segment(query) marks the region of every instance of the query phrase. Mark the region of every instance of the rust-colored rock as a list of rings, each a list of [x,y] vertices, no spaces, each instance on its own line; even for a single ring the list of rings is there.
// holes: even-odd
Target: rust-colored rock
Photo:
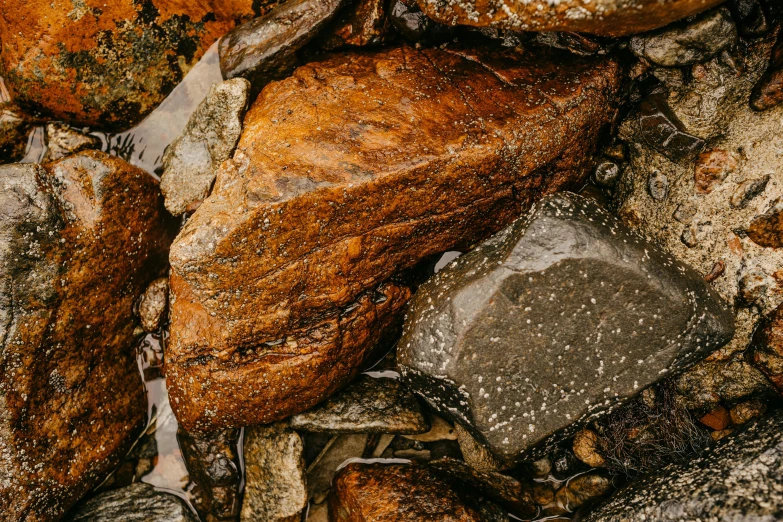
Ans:
[[[329,500],[330,520],[334,522],[420,522],[426,520],[445,522],[491,522],[503,520],[499,517],[502,512],[496,505],[479,502],[455,491],[446,481],[430,470],[416,465],[389,465],[352,463],[343,468],[335,477]]]
[[[166,253],[171,236],[162,222],[165,210],[154,178],[119,159],[90,150],[47,165],[12,165],[0,167],[0,405],[0,502],[3,520],[55,521],[117,464],[146,420],[146,401],[134,354],[136,320],[132,313],[133,305],[149,281],[165,269]]]
[[[734,155],[725,150],[719,149],[714,149],[701,153],[698,157],[694,170],[695,189],[697,193],[706,194],[711,193],[715,185],[719,184],[736,171],[738,166],[738,162]]]
[[[615,114],[621,73],[615,61],[519,50],[467,52],[403,47],[374,53],[348,53],[299,68],[291,78],[267,86],[248,113],[234,159],[223,165],[212,193],[192,217],[172,247],[172,336],[166,365],[176,415],[187,429],[211,429],[227,422],[239,426],[276,420],[305,409],[326,397],[335,378],[344,383],[379,335],[364,335],[357,322],[345,323],[345,314],[361,317],[367,328],[377,321],[389,323],[409,293],[389,285],[384,303],[368,294],[395,274],[438,252],[463,249],[503,228],[542,195],[579,183],[589,172],[596,143]],[[352,354],[342,345],[340,364],[319,375],[319,387],[302,375],[279,381],[287,369],[300,366],[316,346],[323,357],[327,344],[341,337],[364,355]],[[350,338],[336,332],[318,341],[308,331],[323,317],[354,331]]]
[[[775,202],[775,204],[763,214],[754,217],[747,230],[748,237],[755,243],[763,247],[772,248],[783,248],[783,202]]]
[[[703,424],[712,429],[718,431],[723,430],[731,424],[730,412],[723,406],[721,405],[709,412],[698,420]]]
[[[621,36],[643,32],[658,28],[724,2],[724,0],[670,0],[663,2],[659,0],[604,0],[597,2],[586,2],[582,0],[531,0],[510,2],[506,0],[462,0],[458,2],[450,0],[417,0],[418,4],[428,16],[441,23],[477,26],[488,26],[519,31],[575,31],[610,36]]]
[[[1,61],[5,80],[16,103],[68,122],[112,128],[127,128],[139,121],[164,99],[215,40],[235,26],[237,21],[255,16],[268,9],[269,0],[202,0],[187,2],[176,0],[34,0],[30,1],[4,0],[0,15],[0,40],[3,44]]]
[[[763,372],[779,392],[783,393],[783,304],[773,311],[756,333],[751,344],[751,359],[754,365]]]

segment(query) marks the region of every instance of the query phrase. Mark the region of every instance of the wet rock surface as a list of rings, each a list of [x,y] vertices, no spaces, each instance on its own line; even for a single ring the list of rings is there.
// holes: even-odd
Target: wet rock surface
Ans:
[[[233,154],[242,129],[242,121],[249,102],[250,84],[242,78],[238,78],[213,85],[208,94],[191,116],[181,136],[170,144],[163,158],[163,173],[161,177],[161,191],[164,196],[167,210],[175,216],[194,211],[209,194],[219,166]]]
[[[63,519],[67,522],[115,522],[119,520],[134,522],[198,522],[197,518],[182,500],[171,494],[155,490],[151,485],[140,483],[135,483],[127,487],[107,492],[97,496],[78,506]]]
[[[168,279],[164,277],[155,280],[149,285],[140,298],[137,306],[142,328],[148,333],[152,333],[158,330],[161,325],[162,320],[167,307],[168,297]]]
[[[513,461],[544,439],[637,393],[666,374],[678,373],[730,339],[733,332],[730,312],[695,272],[643,240],[591,200],[568,192],[544,198],[529,216],[518,221],[475,250],[463,256],[420,288],[413,301],[397,355],[404,379],[436,409],[464,424],[502,460]]]
[[[706,520],[771,521],[779,518],[783,504],[783,495],[780,485],[783,480],[783,441],[782,437],[783,415],[778,411],[768,417],[756,420],[743,430],[724,438],[697,458],[685,463],[668,466],[654,474],[630,485],[586,517],[586,521],[687,520]]]
[[[0,439],[2,481],[0,485],[0,500],[9,519],[55,520],[111,471],[143,427],[146,405],[134,355],[136,319],[132,315],[133,304],[149,282],[165,269],[165,256],[171,238],[155,179],[117,158],[90,150],[42,167],[35,165],[11,165],[0,167],[0,224],[0,264],[3,276],[0,291],[0,336],[2,340],[0,394],[4,407]]]
[[[45,141],[47,149],[43,161],[44,162],[57,160],[84,150],[101,150],[101,142],[99,138],[73,128],[60,122],[52,122],[45,125]]]
[[[578,182],[588,174],[596,141],[613,115],[619,69],[611,59],[579,59],[553,53],[547,65],[521,51],[458,51],[404,47],[376,53],[344,54],[297,69],[292,77],[267,87],[249,111],[235,156],[219,173],[213,193],[189,220],[172,249],[172,323],[167,374],[177,416],[187,429],[207,430],[220,425],[242,425],[279,419],[309,408],[339,388],[357,373],[372,346],[387,337],[410,294],[408,288],[387,279],[433,254],[476,242],[509,222],[541,195]],[[312,334],[316,319],[324,325],[317,337]],[[478,93],[493,92],[492,100]]]
[[[759,368],[778,390],[783,392],[783,305],[781,305],[768,317],[755,334],[750,349],[751,360],[755,367]]]

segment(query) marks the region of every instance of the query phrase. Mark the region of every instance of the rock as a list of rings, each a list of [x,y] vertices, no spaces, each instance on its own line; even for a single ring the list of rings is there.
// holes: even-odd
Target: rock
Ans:
[[[269,422],[303,411],[324,400],[354,377],[378,341],[389,338],[411,293],[406,282],[389,279],[436,253],[468,247],[511,221],[541,195],[583,180],[591,168],[591,150],[615,112],[619,67],[609,59],[534,56],[516,50],[475,52],[403,47],[370,53],[340,54],[298,69],[292,77],[266,87],[248,113],[235,157],[219,171],[213,192],[189,220],[172,249],[172,322],[166,372],[178,419],[191,431]]]
[[[720,431],[725,429],[730,425],[732,420],[728,411],[724,406],[720,405],[719,406],[699,419],[701,423],[713,430]]]
[[[396,378],[375,378],[362,374],[356,381],[340,392],[314,408],[291,417],[289,423],[295,430],[335,433],[400,433],[411,434],[424,433],[431,427],[425,418],[418,402],[414,395],[403,387]]]
[[[594,473],[578,475],[569,480],[556,492],[552,504],[544,507],[542,514],[551,516],[564,514],[572,512],[590,499],[603,496],[610,492],[613,488],[610,479],[606,476]]]
[[[747,234],[749,239],[761,247],[775,248],[779,248],[783,247],[783,201],[779,201],[763,214],[756,216],[751,222],[747,230]]]
[[[750,359],[755,367],[759,368],[779,392],[783,392],[783,303],[777,309],[766,318],[755,334],[751,344],[750,353]]]
[[[597,434],[593,431],[589,429],[581,429],[575,436],[573,442],[573,451],[577,458],[586,464],[592,467],[600,467],[605,463],[605,459],[601,454],[599,448],[599,439]]]
[[[442,40],[449,35],[451,31],[449,27],[436,23],[425,14],[421,10],[415,2],[404,0],[391,0],[389,18],[391,23],[396,30],[402,37],[410,42],[433,43]]]
[[[453,490],[445,480],[426,468],[413,465],[390,465],[353,463],[343,467],[334,480],[334,488],[329,499],[330,520],[337,522],[393,521],[400,522],[418,522],[422,520],[444,520],[464,522],[472,521],[483,522],[508,521],[508,516],[497,507],[493,508]]]
[[[736,405],[730,411],[731,421],[736,425],[741,425],[746,423],[751,419],[762,416],[767,411],[767,405],[759,399],[752,399]]]
[[[663,4],[656,0],[607,0],[600,3],[586,3],[581,0],[562,0],[555,2],[548,0],[534,0],[510,3],[503,0],[464,0],[460,2],[452,2],[445,0],[417,0],[423,11],[430,17],[444,24],[456,24],[476,26],[488,26],[519,31],[574,31],[609,36],[620,36],[643,32],[658,28],[719,4],[722,0],[673,0]]]
[[[303,455],[303,443],[301,438],[296,432],[277,424],[247,428],[244,443],[245,467],[245,489],[240,521],[246,522],[269,522],[282,521],[298,515],[307,505],[308,498]]]
[[[663,93],[653,92],[641,104],[639,108],[638,119],[641,138],[650,146],[671,160],[686,162],[695,159],[705,145],[705,140],[688,133],[686,128],[679,119],[672,111]],[[662,198],[650,188],[650,196],[658,202],[666,198],[664,193]],[[666,177],[657,170],[653,170],[658,177]],[[634,142],[635,146],[640,142]]]
[[[155,490],[152,486],[144,483],[135,483],[126,487],[106,492],[92,498],[76,507],[73,512],[65,517],[64,522],[115,522],[119,520],[131,522],[197,522],[197,518],[191,513],[184,501],[174,495]]]
[[[735,156],[727,151],[719,149],[714,149],[709,151],[701,153],[698,157],[694,171],[695,189],[697,193],[708,194],[713,190],[714,186],[724,181],[729,175],[734,173],[738,167],[738,162]]]
[[[652,171],[648,178],[648,192],[651,198],[656,201],[664,201],[668,195],[669,187],[669,182],[667,176],[658,171]]]
[[[736,21],[740,34],[747,37],[755,37],[764,35],[770,31],[771,27],[768,15],[759,0],[734,0],[729,3],[733,17]]]
[[[605,53],[605,49],[598,40],[582,33],[568,32],[540,32],[535,35],[536,43],[561,49],[567,50],[575,54],[586,56],[593,55],[597,53]]]
[[[391,23],[387,15],[386,0],[359,0],[355,6],[338,15],[334,21],[324,32],[320,39],[320,46],[327,50],[333,50],[342,47],[361,47],[385,44],[392,40]]]
[[[249,80],[255,92],[259,92],[263,86],[272,81],[281,79],[289,75],[296,65],[296,52],[316,36],[321,29],[330,21],[344,4],[345,0],[288,0],[262,16],[240,25],[221,38],[219,48],[221,73],[225,79],[241,77]]]
[[[783,507],[783,492],[780,487],[783,477],[783,416],[779,411],[766,418],[756,420],[744,429],[722,439],[699,456],[687,462],[669,465],[655,473],[632,483],[612,496],[608,501],[585,517],[586,522],[598,522],[622,520],[631,522],[647,520],[666,521],[696,520],[771,521],[777,519]]]
[[[242,120],[247,109],[250,90],[250,83],[240,77],[213,85],[205,98],[198,106],[191,116],[181,136],[174,140],[166,150],[163,159],[163,173],[161,177],[161,190],[164,196],[167,210],[175,216],[194,211],[209,194],[218,168],[222,162],[230,158],[233,153],[242,130]]]
[[[11,163],[19,160],[24,157],[28,140],[27,136],[30,128],[30,124],[24,114],[13,104],[9,102],[0,103],[0,164],[5,163]]]
[[[157,184],[153,177],[121,160],[99,152],[87,151],[47,165],[19,164],[0,167],[0,351],[0,403],[4,404],[0,427],[0,502],[8,519],[55,520],[108,474],[126,453],[146,421],[146,399],[135,356],[137,322],[130,311],[149,281],[165,269],[166,254],[172,234],[166,223]]]
[[[746,208],[751,201],[756,197],[764,193],[771,176],[768,174],[758,178],[745,180],[740,182],[731,196],[730,204],[733,208],[740,209]]]
[[[768,69],[764,75],[759,79],[751,94],[750,101],[750,106],[755,110],[760,111],[764,111],[777,106],[783,101],[783,31],[778,30],[779,34],[777,44],[773,48]]]
[[[728,309],[703,281],[701,276],[637,236],[591,200],[568,192],[544,198],[530,214],[455,262],[423,285],[413,299],[397,354],[404,380],[438,411],[461,422],[502,461],[516,462],[526,451],[542,441],[569,435],[561,430],[575,430],[585,418],[592,418],[658,380],[663,374],[677,374],[732,338],[732,318]]]
[[[46,2],[31,3],[14,0],[5,3],[0,24],[0,39],[3,43],[2,62],[5,80],[15,102],[22,106],[72,124],[95,126],[113,130],[130,128],[160,104],[216,39],[234,26],[236,21],[259,15],[278,2],[243,0],[216,1],[211,0],[186,4],[171,0],[118,0],[108,3],[101,0],[85,0],[64,5]]]
[[[595,182],[602,187],[613,187],[617,182],[620,177],[620,168],[615,162],[609,161],[602,161],[597,166],[594,175]]]
[[[428,432],[420,434],[409,434],[403,435],[405,438],[416,441],[429,442],[444,440],[457,440],[457,434],[454,427],[437,415],[429,415],[430,419],[431,428]]]
[[[42,162],[54,161],[84,150],[101,150],[101,139],[75,129],[61,122],[51,122],[46,124],[45,129],[45,141],[47,149]]]
[[[155,332],[160,328],[162,319],[167,307],[168,295],[169,291],[167,278],[163,277],[155,280],[149,285],[140,298],[138,304],[138,313],[142,327],[146,332],[151,333]]]
[[[323,503],[331,487],[332,480],[339,467],[348,460],[362,457],[368,445],[369,434],[344,434],[333,437],[316,459],[307,469],[307,482],[308,496],[317,504]]]
[[[503,463],[498,461],[486,447],[480,442],[475,439],[467,430],[463,428],[456,422],[454,428],[463,458],[467,464],[478,471],[496,471],[504,467]]]
[[[731,403],[756,396],[770,394],[771,387],[764,374],[748,362],[739,357],[733,357],[726,360],[709,360],[701,362],[693,368],[676,379],[677,391],[681,398],[685,407],[693,411],[707,412],[717,407],[721,400]]]
[[[238,450],[240,435],[239,429],[230,429],[218,431],[208,434],[190,434],[180,428],[177,432],[177,440],[185,461],[190,481],[194,486],[189,490],[193,498],[193,503],[202,520],[236,520],[240,513],[241,490],[243,479]]]
[[[670,26],[652,33],[633,37],[629,42],[629,47],[634,54],[654,64],[666,67],[680,67],[706,61],[737,42],[737,29],[728,8],[722,7],[704,13],[686,24]]]

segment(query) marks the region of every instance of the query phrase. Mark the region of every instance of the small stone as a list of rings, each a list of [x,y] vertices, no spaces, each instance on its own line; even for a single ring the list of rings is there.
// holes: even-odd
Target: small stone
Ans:
[[[138,305],[138,312],[141,322],[142,327],[146,332],[151,333],[155,332],[160,328],[161,322],[167,307],[168,299],[168,278],[165,277],[157,279],[150,284],[140,298]]]
[[[729,175],[735,172],[739,164],[733,154],[717,148],[700,154],[697,160],[694,171],[695,188],[697,193],[706,194],[711,193],[715,186],[726,179]]]
[[[714,263],[714,264],[711,270],[708,274],[704,276],[705,282],[711,282],[715,280],[725,273],[725,263],[722,261],[718,261]]]
[[[198,522],[184,501],[174,495],[157,490],[147,483],[135,483],[123,488],[109,491],[94,497],[79,505],[62,520],[66,522],[115,522],[120,520],[130,522]]]
[[[751,305],[762,302],[765,297],[776,284],[773,278],[762,270],[755,268],[743,268],[739,274],[738,289],[738,296],[744,305]]]
[[[392,38],[391,23],[386,8],[387,0],[360,0],[356,5],[338,15],[334,22],[326,29],[321,37],[321,47],[327,50],[331,50],[346,46],[361,47],[385,44]]]
[[[665,96],[658,91],[647,96],[640,105],[638,119],[642,137],[649,145],[665,156],[673,161],[689,161],[694,159],[705,146],[705,141],[688,133],[685,127],[669,106]]]
[[[538,477],[545,477],[549,475],[552,469],[552,463],[550,459],[546,458],[543,458],[536,460],[531,464],[532,470],[534,475]]]
[[[610,492],[613,488],[609,478],[601,474],[592,473],[577,476],[567,481],[565,485],[558,490],[555,494],[554,502],[561,512],[556,514],[562,514],[573,511],[590,499],[603,496]]]
[[[430,442],[444,440],[457,440],[457,434],[455,428],[451,424],[444,420],[439,416],[430,414],[431,428],[428,432],[420,434],[412,434],[403,435],[403,437],[411,440],[423,442]]]
[[[414,434],[427,432],[430,427],[415,396],[401,385],[397,379],[361,375],[352,384],[314,408],[291,417],[289,422],[292,428],[299,430],[332,433],[365,433]]]
[[[45,141],[47,149],[42,161],[44,162],[57,160],[78,152],[91,149],[101,150],[101,140],[96,136],[92,136],[86,133],[73,128],[66,124],[61,122],[50,122],[45,127]]]
[[[737,39],[737,29],[728,9],[724,8],[719,8],[700,15],[694,20],[683,25],[679,24],[648,34],[631,37],[629,46],[633,53],[657,65],[667,67],[680,67],[706,61],[735,43]]]
[[[743,209],[756,197],[764,192],[771,177],[770,175],[766,175],[759,178],[753,179],[748,179],[741,182],[737,187],[731,196],[730,203],[733,208],[739,209]]]
[[[245,487],[240,519],[241,522],[281,522],[298,515],[307,505],[308,497],[304,465],[302,439],[296,432],[280,424],[246,428],[244,444],[245,470]]]
[[[594,173],[594,179],[598,185],[609,188],[613,187],[617,182],[620,176],[620,167],[614,161],[602,161],[597,166]]]
[[[586,464],[592,467],[599,467],[603,465],[605,461],[604,457],[600,453],[598,443],[598,437],[595,432],[589,429],[581,429],[575,436],[573,442],[573,451],[577,458]]]
[[[776,201],[768,211],[761,215],[754,217],[747,230],[748,238],[760,246],[770,248],[779,248],[783,247],[783,201]]]
[[[677,207],[672,217],[676,220],[681,223],[687,223],[691,221],[697,212],[697,207],[693,205],[685,203],[680,203]]]
[[[783,393],[783,303],[768,316],[757,330],[751,343],[750,354],[750,359],[755,367],[759,368],[773,384],[779,392]]]
[[[457,435],[457,439],[465,462],[473,468],[479,471],[496,471],[501,469],[502,465],[482,443],[477,440],[465,429],[459,423],[455,423],[455,431]]]
[[[405,448],[407,449],[396,450],[393,452],[394,458],[405,459],[424,464],[431,460],[431,452],[429,449],[425,449]]]
[[[4,102],[0,104],[0,164],[16,162],[24,157],[27,144],[30,125],[25,115],[13,104],[9,102]]]
[[[698,237],[698,226],[693,224],[684,228],[681,236],[681,240],[684,244],[690,248],[693,248],[697,246],[699,242]]]
[[[699,419],[700,422],[711,429],[719,431],[728,427],[731,423],[731,418],[729,412],[725,407],[721,405],[716,408]]]
[[[779,34],[777,43],[773,49],[770,63],[767,71],[759,80],[752,91],[750,99],[750,106],[757,111],[766,111],[780,104],[783,99],[783,34]]]
[[[242,122],[248,103],[250,84],[241,77],[216,84],[211,87],[208,94],[192,114],[181,136],[174,140],[167,148],[163,158],[163,173],[161,177],[161,190],[164,196],[166,208],[171,214],[178,216],[186,212],[193,212],[210,193],[219,166],[232,155],[242,129]]]
[[[648,191],[651,198],[658,202],[665,200],[668,195],[669,187],[669,182],[667,176],[658,171],[653,171],[648,178]]]
[[[711,438],[716,442],[720,440],[734,432],[736,430],[733,428],[727,428],[727,429],[716,431],[712,431],[710,434]]]
[[[324,500],[330,489],[334,475],[339,467],[348,460],[354,458],[361,458],[365,452],[369,438],[368,434],[343,434],[334,436],[307,470],[307,477],[306,481],[308,493],[308,498],[313,499],[318,505]]]
[[[747,423],[751,419],[762,416],[767,410],[767,404],[758,399],[751,399],[751,400],[743,402],[730,409],[730,414],[733,424],[740,425]]]

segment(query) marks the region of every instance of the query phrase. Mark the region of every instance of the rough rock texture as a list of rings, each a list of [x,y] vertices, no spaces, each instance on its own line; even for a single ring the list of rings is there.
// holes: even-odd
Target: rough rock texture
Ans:
[[[167,307],[168,295],[168,279],[164,277],[155,280],[148,286],[138,301],[138,313],[142,327],[146,332],[151,333],[158,330]]]
[[[271,81],[281,79],[289,75],[296,65],[296,52],[317,35],[320,30],[332,19],[340,8],[345,4],[345,0],[290,0],[283,5],[275,8],[265,15],[254,19],[236,28],[221,38],[219,48],[221,73],[225,79],[243,77],[250,81],[255,92]]]
[[[633,483],[610,498],[609,501],[585,517],[586,522],[680,521],[686,520],[754,522],[772,522],[780,519],[783,513],[783,413],[778,411],[768,417],[751,422],[746,429],[724,438],[708,449],[699,457],[685,463],[670,465],[650,476]]]
[[[0,163],[9,163],[20,160],[24,156],[27,143],[27,136],[30,125],[23,113],[13,104],[9,102],[0,103]]]
[[[687,23],[673,26],[652,33],[634,37],[629,41],[629,47],[637,56],[642,57],[654,64],[667,67],[679,67],[705,61],[737,42],[737,28],[728,9],[723,7],[708,12]]]
[[[354,377],[371,346],[383,337],[411,293],[404,287],[380,283],[435,253],[464,248],[505,226],[540,196],[583,179],[589,172],[593,147],[614,113],[620,72],[615,61],[518,50],[473,52],[402,47],[375,53],[345,54],[299,68],[292,77],[266,87],[248,113],[235,157],[220,170],[213,193],[192,216],[172,248],[172,335],[166,367],[177,418],[190,429],[274,421],[313,406]],[[306,333],[316,317],[328,324],[318,338]],[[344,339],[338,358],[336,339]]]
[[[340,433],[389,433],[412,434],[423,433],[429,430],[430,426],[423,414],[421,407],[414,395],[393,378],[378,378],[362,375],[353,383],[340,392],[314,408],[293,416],[289,421],[292,428],[305,431]]]
[[[46,151],[42,162],[54,161],[78,152],[91,149],[96,150],[101,150],[101,141],[98,137],[90,135],[75,129],[61,122],[49,122],[45,127],[45,135]]]
[[[781,304],[767,319],[755,334],[751,344],[750,358],[755,367],[759,368],[772,383],[779,392],[783,393],[783,304]]]
[[[555,2],[548,0],[511,1],[507,0],[464,0],[457,2],[446,0],[416,0],[428,16],[444,24],[459,24],[477,26],[488,26],[519,31],[572,31],[611,36],[619,36],[643,32],[658,28],[721,3],[724,0],[672,0],[664,2],[657,0],[605,0],[598,2],[585,2],[581,0],[562,0]]]
[[[783,99],[783,30],[779,34],[777,43],[773,49],[769,67],[765,74],[759,79],[752,92],[750,102],[753,109],[760,111],[766,110],[780,104]]]
[[[334,436],[307,469],[307,483],[308,495],[316,503],[322,503],[326,498],[331,486],[333,478],[338,468],[349,459],[361,458],[368,447],[369,434],[344,434]]]
[[[146,402],[134,353],[136,321],[132,314],[133,304],[149,282],[164,270],[166,253],[171,236],[163,218],[165,214],[155,178],[119,159],[90,150],[43,167],[30,164],[0,167],[0,403],[3,409],[0,424],[0,502],[8,519],[55,520],[98,482],[119,462],[146,419]]]
[[[437,23],[423,13],[415,1],[403,0],[390,0],[389,19],[391,24],[400,36],[412,43],[434,44],[442,40],[453,32],[450,27]]]
[[[247,108],[250,89],[250,84],[241,77],[213,85],[205,98],[192,114],[181,136],[174,140],[167,148],[163,158],[163,173],[161,177],[161,190],[164,196],[167,210],[177,216],[187,212],[193,212],[208,195],[212,187],[218,167],[233,153],[242,130],[242,119]]]
[[[526,449],[568,427],[575,429],[584,417],[593,416],[655,382],[665,374],[678,373],[732,338],[732,314],[696,273],[636,235],[593,201],[570,192],[544,197],[531,214],[458,259],[421,287],[413,299],[397,354],[404,380],[436,409],[462,423],[503,461],[516,461]]]
[[[447,482],[432,471],[416,465],[392,465],[351,463],[344,467],[334,479],[333,489],[329,499],[330,520],[337,522],[419,522],[423,520],[436,520],[446,522],[493,522],[507,521],[508,517],[499,507],[483,502],[479,502],[455,491]]]
[[[64,0],[60,2],[7,0],[0,15],[0,40],[3,44],[2,63],[5,81],[16,102],[70,123],[113,128],[128,128],[139,121],[162,101],[216,39],[234,26],[238,20],[260,15],[268,9],[269,0],[205,0],[194,2],[167,0]]]
[[[356,5],[339,14],[332,24],[325,30],[320,38],[320,44],[322,48],[329,50],[345,46],[360,47],[384,44],[392,38],[391,26],[386,8],[387,0],[359,0]]]
[[[120,520],[130,522],[197,522],[197,518],[189,509],[184,501],[171,494],[155,490],[152,486],[142,483],[135,483],[127,487],[103,493],[77,506],[74,511],[65,517],[64,522],[116,522]]]
[[[251,427],[247,429],[244,442],[245,470],[245,491],[240,520],[244,522],[274,522],[297,516],[306,507],[308,499],[304,465],[302,438],[295,432],[281,425],[277,425]]]

